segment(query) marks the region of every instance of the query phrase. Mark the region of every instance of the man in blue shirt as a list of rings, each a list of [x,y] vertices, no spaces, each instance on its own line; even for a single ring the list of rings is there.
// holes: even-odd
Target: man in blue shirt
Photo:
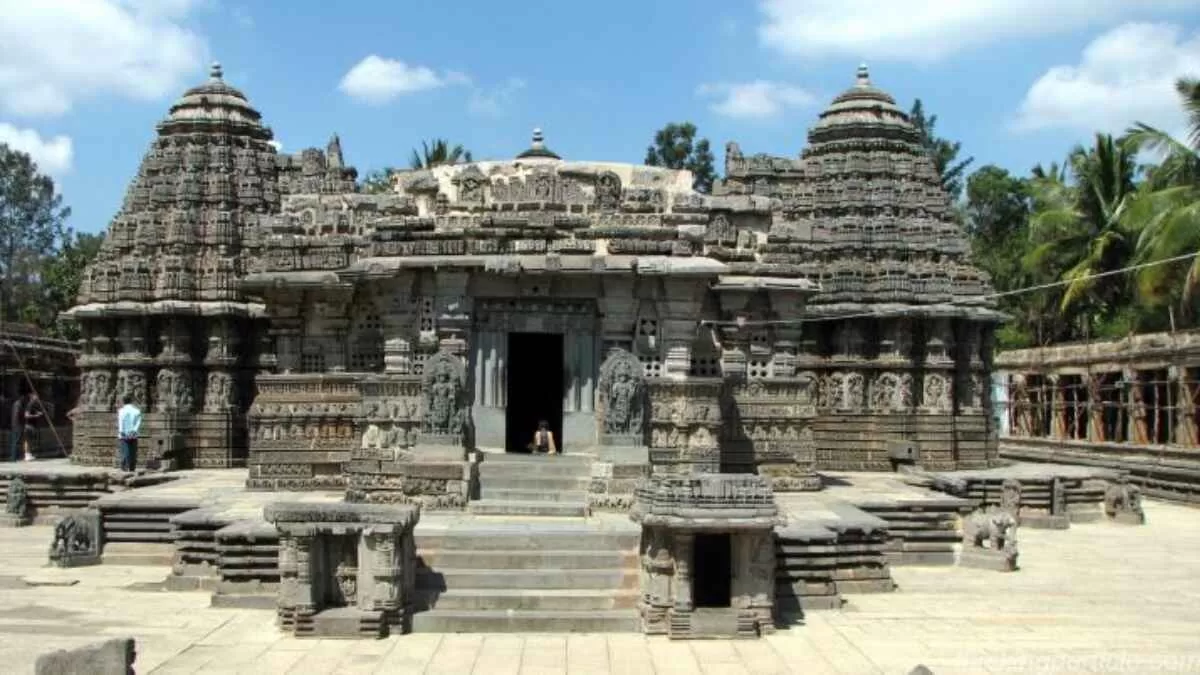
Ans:
[[[142,419],[142,413],[134,403],[132,395],[126,394],[123,398],[123,406],[118,413],[117,428],[119,444],[121,470],[129,472],[135,471],[136,467],[138,436]]]

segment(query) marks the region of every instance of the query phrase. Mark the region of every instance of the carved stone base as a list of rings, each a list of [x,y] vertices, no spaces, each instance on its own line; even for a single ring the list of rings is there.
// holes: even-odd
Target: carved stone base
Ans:
[[[478,491],[478,466],[475,462],[453,461],[400,461],[356,460],[350,463],[346,478],[347,484],[346,498],[347,502],[390,504],[416,504],[427,510],[460,510],[465,508],[470,500]]]
[[[755,639],[766,633],[774,632],[774,624],[769,615],[764,618],[758,611],[751,609],[713,608],[702,608],[691,610],[680,610],[672,608],[668,613],[669,639]]]
[[[1119,511],[1109,517],[1110,522],[1127,525],[1145,525],[1146,521],[1144,512]]]
[[[767,477],[774,492],[799,492],[818,491],[823,489],[823,482],[820,476],[816,474],[799,474],[794,472],[772,471],[770,466],[759,466],[759,474]]]
[[[959,556],[958,565],[963,567],[1003,572],[1012,572],[1017,570],[1017,554],[1003,551],[997,551],[987,548],[966,546]]]
[[[18,514],[0,513],[0,528],[12,528],[29,526],[33,520],[26,514]]]
[[[297,632],[296,637],[333,638],[357,639],[366,638],[382,638],[388,635],[385,613],[381,611],[369,611],[351,607],[325,609],[311,617],[311,631]]]
[[[1035,512],[1031,513],[1023,511],[1020,515],[1019,520],[1021,526],[1036,529],[1065,530],[1070,528],[1070,518],[1066,515],[1055,515]]]

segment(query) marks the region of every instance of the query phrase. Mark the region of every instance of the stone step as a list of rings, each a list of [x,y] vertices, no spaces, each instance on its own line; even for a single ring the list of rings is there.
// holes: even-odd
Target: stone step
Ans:
[[[510,462],[496,463],[483,462],[479,467],[479,474],[482,480],[491,477],[526,477],[549,478],[565,477],[570,478],[590,478],[590,465],[575,463],[561,463],[551,460],[547,460],[543,462],[517,463]]]
[[[480,484],[481,490],[495,489],[506,490],[526,490],[548,492],[580,491],[585,492],[590,488],[590,477],[581,477],[559,476],[547,477],[530,476],[523,474],[506,475],[496,476],[480,476]]]
[[[560,454],[552,456],[543,454],[523,453],[483,453],[482,464],[488,464],[495,465],[505,463],[526,465],[535,463],[554,462],[561,464],[583,464],[590,465],[595,459],[593,455],[571,454]]]
[[[420,590],[496,589],[533,591],[547,589],[600,590],[635,589],[639,579],[636,572],[615,567],[610,569],[532,570],[487,569],[422,568],[417,570],[416,585]]]
[[[481,485],[481,498],[487,500],[533,502],[563,502],[586,503],[588,493],[583,490],[533,489],[517,489],[497,487],[490,483]]]
[[[637,568],[637,554],[635,550],[626,551],[614,550],[531,550],[525,549],[503,550],[420,550],[416,552],[426,566],[436,571],[441,567],[456,569],[506,569],[510,570],[571,569],[584,569]]]
[[[627,530],[613,531],[589,527],[584,520],[581,524],[546,521],[546,525],[555,527],[523,528],[505,527],[499,523],[494,526],[488,523],[474,523],[468,528],[457,527],[445,530],[418,529],[415,539],[418,549],[443,551],[454,550],[479,551],[514,550],[539,551],[566,550],[581,551],[636,551],[640,543],[640,532]]]
[[[440,610],[463,610],[582,611],[627,610],[636,609],[639,594],[636,590],[614,591],[580,590],[539,590],[535,591],[491,589],[456,589],[436,594],[430,593],[426,599],[431,607]]]
[[[641,630],[640,618],[635,610],[577,610],[569,611],[475,610],[436,609],[415,614],[413,618],[413,632],[433,633],[569,633],[574,632],[603,633],[637,632]]]
[[[504,516],[537,516],[560,517],[586,517],[588,513],[588,506],[586,502],[569,503],[565,502],[531,501],[515,501],[482,499],[468,503],[468,512],[477,515]]]

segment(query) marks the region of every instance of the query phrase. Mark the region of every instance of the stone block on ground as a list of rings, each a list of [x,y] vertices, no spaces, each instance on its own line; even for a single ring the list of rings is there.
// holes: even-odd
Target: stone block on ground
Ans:
[[[135,672],[133,667],[136,657],[136,647],[134,638],[117,638],[102,643],[71,650],[61,650],[44,654],[36,660],[35,675],[131,675]]]

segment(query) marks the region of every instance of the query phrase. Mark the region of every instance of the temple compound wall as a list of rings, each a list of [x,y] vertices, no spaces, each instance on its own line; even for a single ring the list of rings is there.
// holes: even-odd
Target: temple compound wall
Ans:
[[[1151,496],[1195,502],[1200,498],[1200,330],[1138,335],[1115,341],[1060,345],[1003,352],[997,356],[997,409],[1003,430],[1002,453],[1014,459],[1084,464],[1128,471],[1130,480]]]
[[[76,363],[78,351],[73,343],[42,335],[36,326],[20,324],[6,324],[0,332],[0,429],[4,460],[8,457],[12,405],[24,392],[37,391],[47,416],[38,426],[30,439],[31,451],[35,456],[60,457],[71,450],[73,441],[72,422],[68,414],[79,393],[79,373]]]
[[[187,92],[165,119],[71,311],[84,328],[84,409],[76,462],[110,462],[112,413],[126,392],[146,409],[150,451],[181,466],[250,466],[250,487],[268,489],[346,488],[349,499],[457,508],[474,497],[474,451],[527,451],[539,422],[546,421],[564,452],[596,455],[595,491],[628,491],[637,475],[696,472],[758,473],[776,490],[818,489],[818,469],[891,471],[900,460],[936,469],[987,467],[997,456],[989,381],[993,326],[1002,318],[985,299],[989,279],[973,265],[937,175],[904,113],[862,72],[813,127],[802,157],[745,156],[731,143],[724,178],[710,195],[695,193],[689,172],[623,164],[563,161],[539,134],[517,158],[398,172],[387,194],[359,194],[336,137],[326,149],[278,155],[258,112],[214,70],[212,80]]]

